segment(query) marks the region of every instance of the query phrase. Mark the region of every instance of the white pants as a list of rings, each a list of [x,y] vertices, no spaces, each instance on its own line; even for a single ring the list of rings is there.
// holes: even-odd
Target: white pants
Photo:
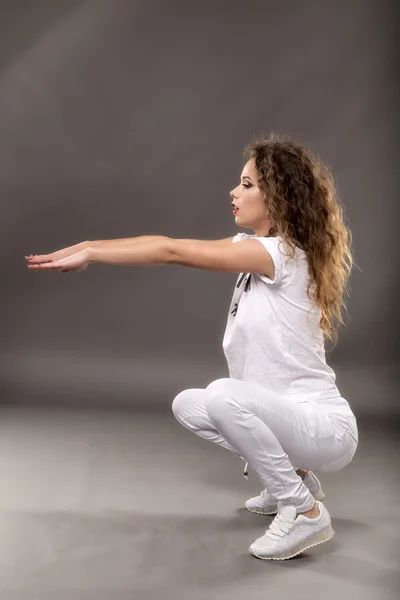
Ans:
[[[228,378],[222,378],[213,382],[204,389],[193,388],[182,391],[173,400],[172,409],[177,421],[196,434],[228,449],[247,462],[276,501],[297,506],[298,512],[305,512],[313,507],[315,500],[297,472],[297,468],[319,472],[337,471],[350,463],[356,451],[358,443],[358,431],[355,417],[347,401],[341,397],[315,401],[297,402],[280,396],[256,383]]]

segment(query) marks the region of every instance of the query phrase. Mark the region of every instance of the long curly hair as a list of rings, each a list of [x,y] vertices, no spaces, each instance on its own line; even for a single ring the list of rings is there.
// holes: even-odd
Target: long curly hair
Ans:
[[[254,158],[258,176],[258,186],[263,193],[271,226],[268,236],[282,236],[289,247],[289,256],[293,259],[296,245],[304,250],[307,256],[310,279],[307,289],[307,296],[321,308],[320,326],[325,339],[333,340],[335,346],[338,340],[338,326],[344,323],[342,316],[342,308],[346,308],[344,294],[350,295],[348,282],[354,262],[351,249],[352,235],[344,220],[344,211],[339,202],[332,174],[329,168],[307,148],[287,137],[272,133],[267,138],[251,142],[245,147],[244,154],[247,160]],[[313,294],[309,295],[312,287]]]

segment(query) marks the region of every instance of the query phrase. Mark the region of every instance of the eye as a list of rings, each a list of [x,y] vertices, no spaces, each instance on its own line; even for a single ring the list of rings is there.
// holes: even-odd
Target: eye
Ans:
[[[247,184],[243,184],[242,183],[243,187],[248,188],[252,186],[249,184],[245,185]]]

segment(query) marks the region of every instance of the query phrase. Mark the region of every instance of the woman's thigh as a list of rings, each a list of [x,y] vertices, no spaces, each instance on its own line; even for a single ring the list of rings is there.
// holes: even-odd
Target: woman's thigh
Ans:
[[[205,402],[207,395],[206,389],[197,388],[185,389],[177,395],[173,401],[172,406],[172,410],[177,420],[186,428],[203,438],[227,449],[242,458],[239,452],[230,444],[224,438],[212,422],[205,407]]]
[[[221,418],[229,413],[229,402],[241,407],[244,420],[249,415],[253,414],[266,424],[275,435],[283,449],[293,464],[316,471],[332,471],[340,469],[350,462],[355,452],[357,444],[350,430],[343,426],[343,421],[339,422],[329,416],[329,411],[322,407],[318,407],[318,403],[314,401],[300,403],[280,395],[255,383],[229,378],[213,381],[206,389],[208,393],[206,400],[206,407],[211,415],[221,412]]]

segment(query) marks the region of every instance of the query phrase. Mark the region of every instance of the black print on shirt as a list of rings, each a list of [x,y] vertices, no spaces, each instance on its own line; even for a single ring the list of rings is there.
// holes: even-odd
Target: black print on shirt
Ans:
[[[236,286],[238,288],[240,287],[243,281],[244,281],[244,292],[246,292],[251,289],[251,273],[243,273],[237,283]]]
[[[244,292],[250,291],[251,287],[251,273],[243,273],[238,281],[236,285],[238,289],[244,281]],[[239,303],[235,302],[233,310],[232,308],[231,314],[235,317],[237,312]]]
[[[244,292],[247,292],[251,287],[251,273],[243,273],[237,283],[236,286],[238,288],[240,287],[244,279],[245,286],[244,289]]]

